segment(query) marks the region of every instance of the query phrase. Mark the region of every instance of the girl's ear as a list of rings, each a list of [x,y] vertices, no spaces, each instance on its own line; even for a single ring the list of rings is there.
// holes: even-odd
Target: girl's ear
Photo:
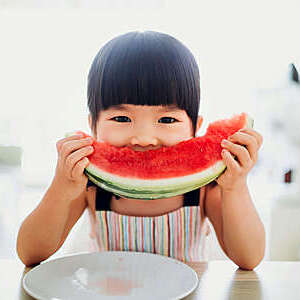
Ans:
[[[197,120],[196,131],[197,132],[200,128],[203,122],[203,117],[200,115],[199,115]]]
[[[88,123],[93,136],[95,139],[95,134],[92,128],[92,118],[90,113],[88,116]]]
[[[92,122],[92,118],[90,113],[88,117],[89,124],[90,130],[91,128]]]
[[[88,117],[88,123],[91,130],[92,132],[92,127],[91,129],[92,125],[92,121],[91,114],[89,114]]]

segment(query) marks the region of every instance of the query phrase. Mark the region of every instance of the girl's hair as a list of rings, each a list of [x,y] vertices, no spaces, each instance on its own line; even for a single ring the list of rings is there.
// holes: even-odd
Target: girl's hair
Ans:
[[[195,137],[196,124],[198,116],[200,97],[200,78],[198,65],[193,55],[189,49],[178,40],[168,34],[152,31],[132,31],[116,37],[107,42],[98,52],[93,61],[88,74],[88,86],[87,91],[88,107],[92,120],[92,131],[96,134],[96,125],[100,111],[105,110],[114,105],[123,104],[148,105],[166,105],[175,104],[181,109],[185,110],[192,122]]]

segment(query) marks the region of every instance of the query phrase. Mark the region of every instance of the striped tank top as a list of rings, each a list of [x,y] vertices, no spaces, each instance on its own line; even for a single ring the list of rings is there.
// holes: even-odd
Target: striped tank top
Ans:
[[[135,216],[123,215],[110,210],[109,200],[112,194],[97,187],[96,198],[96,203],[94,207],[89,205],[89,215],[91,227],[90,236],[90,245],[91,251],[133,251],[154,253],[174,258],[183,262],[198,261],[207,261],[207,255],[205,247],[207,236],[209,232],[209,226],[207,220],[203,215],[202,207],[203,199],[200,194],[200,189],[184,194],[184,205],[178,209],[160,216],[149,217],[147,216]],[[100,191],[108,198],[98,196]]]

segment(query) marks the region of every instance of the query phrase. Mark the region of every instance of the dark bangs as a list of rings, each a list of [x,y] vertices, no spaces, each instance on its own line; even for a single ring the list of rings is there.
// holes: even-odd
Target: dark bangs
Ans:
[[[191,118],[195,135],[196,124],[198,115],[200,98],[200,78],[198,66],[193,55],[189,49],[179,41],[170,35],[153,31],[132,31],[116,37],[105,44],[99,51],[93,61],[88,76],[88,88],[87,92],[88,102],[88,106],[92,119],[92,130],[96,133],[96,124],[100,111],[105,110],[114,105],[123,104],[148,105],[153,106],[174,104],[186,111],[188,116]]]

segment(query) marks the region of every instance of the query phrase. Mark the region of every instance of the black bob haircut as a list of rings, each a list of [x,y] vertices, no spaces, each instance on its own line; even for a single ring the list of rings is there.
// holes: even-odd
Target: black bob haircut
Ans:
[[[113,38],[104,45],[95,56],[88,74],[88,86],[87,90],[88,106],[92,121],[91,130],[96,134],[96,124],[100,112],[109,108],[114,105],[123,104],[147,105],[156,106],[175,105],[180,109],[185,110],[192,122],[194,137],[196,133],[196,126],[200,102],[200,78],[198,65],[192,53],[185,45],[175,38],[167,34],[153,31],[132,31]],[[96,210],[110,210],[111,193],[97,186],[96,205]],[[198,205],[199,189],[184,194],[185,205]],[[90,180],[87,187],[94,185]],[[120,197],[115,194],[116,200]]]
[[[88,74],[88,86],[87,90],[88,106],[92,121],[92,131],[96,133],[96,125],[100,111],[105,110],[114,105],[123,104],[148,105],[175,105],[181,109],[186,111],[192,122],[195,136],[196,126],[200,102],[200,78],[198,65],[193,55],[189,49],[178,40],[168,34],[152,31],[132,31],[116,37],[107,42],[98,52],[93,61]]]

